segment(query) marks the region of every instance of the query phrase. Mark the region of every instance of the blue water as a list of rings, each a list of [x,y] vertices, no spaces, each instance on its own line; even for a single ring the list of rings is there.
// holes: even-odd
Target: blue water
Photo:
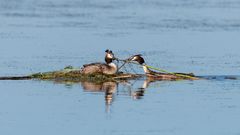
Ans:
[[[240,1],[234,0],[122,0],[0,0],[0,76],[15,76],[62,69],[66,66],[71,65],[75,67],[80,67],[86,63],[104,61],[104,52],[107,48],[112,49],[117,57],[125,58],[133,54],[143,54],[147,64],[175,72],[192,72],[200,76],[216,76],[221,77],[216,79],[191,81],[165,81],[149,82],[143,79],[125,82],[97,84],[85,82],[74,83],[32,80],[14,81],[0,81],[0,134],[9,135],[21,134],[48,135],[82,134],[99,135],[160,135],[236,135],[240,134],[239,124],[240,102],[240,83],[239,79],[223,79],[223,76],[233,75],[239,77],[240,72],[240,37]],[[136,73],[144,73],[140,67],[133,65],[128,65],[124,71]]]

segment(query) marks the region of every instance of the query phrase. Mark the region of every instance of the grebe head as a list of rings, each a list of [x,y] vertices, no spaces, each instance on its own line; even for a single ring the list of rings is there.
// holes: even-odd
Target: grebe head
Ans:
[[[150,74],[150,71],[147,66],[144,59],[141,54],[137,54],[139,55],[135,55],[130,58],[131,61],[135,61],[139,63],[141,65],[142,65],[144,72],[148,74],[149,72]]]
[[[132,56],[131,61],[135,61],[139,63],[141,65],[145,65],[145,61],[141,54],[136,55]]]
[[[112,51],[107,49],[105,52],[106,52],[105,58],[105,62],[108,64],[112,62],[112,61],[116,59]]]

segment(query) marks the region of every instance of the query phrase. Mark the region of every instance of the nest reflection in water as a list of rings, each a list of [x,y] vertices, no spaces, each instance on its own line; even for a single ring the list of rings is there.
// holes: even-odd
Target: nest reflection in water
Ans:
[[[99,82],[87,81],[77,82],[54,80],[54,82],[60,84],[64,84],[69,87],[73,86],[74,85],[79,85],[83,88],[84,92],[86,92],[92,94],[103,94],[104,96],[104,100],[106,107],[106,111],[108,112],[110,111],[110,107],[114,104],[115,99],[118,97],[124,97],[124,98],[128,97],[133,100],[139,100],[143,98],[145,93],[145,92],[150,85],[151,83],[156,82],[147,78],[146,79],[141,78],[137,80],[134,79],[130,80],[109,81],[103,82]]]

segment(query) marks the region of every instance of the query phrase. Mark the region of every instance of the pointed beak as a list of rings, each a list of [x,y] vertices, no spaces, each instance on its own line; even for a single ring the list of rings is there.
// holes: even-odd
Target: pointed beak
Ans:
[[[116,61],[120,60],[114,56],[112,59],[114,60],[118,60]]]

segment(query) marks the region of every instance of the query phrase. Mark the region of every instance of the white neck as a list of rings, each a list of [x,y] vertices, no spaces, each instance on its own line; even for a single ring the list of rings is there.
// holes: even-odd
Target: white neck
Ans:
[[[142,66],[145,73],[149,73],[149,70],[147,66],[145,65]]]
[[[109,74],[115,74],[117,72],[118,68],[116,64],[114,63],[110,63],[108,64],[111,68],[110,72],[112,72]]]
[[[117,65],[114,63],[109,63],[108,65],[113,68],[116,69],[117,69]]]

